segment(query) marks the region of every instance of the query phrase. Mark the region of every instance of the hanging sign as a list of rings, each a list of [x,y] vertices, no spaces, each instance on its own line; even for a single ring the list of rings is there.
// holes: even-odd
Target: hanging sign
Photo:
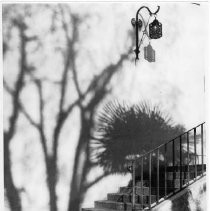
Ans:
[[[144,48],[144,59],[148,61],[149,62],[155,62],[155,51],[152,47],[150,43],[149,44],[149,45],[145,47]]]

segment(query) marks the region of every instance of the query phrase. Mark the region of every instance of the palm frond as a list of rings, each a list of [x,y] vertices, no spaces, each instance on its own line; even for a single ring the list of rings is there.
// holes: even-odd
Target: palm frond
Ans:
[[[125,165],[127,155],[139,154],[139,155],[156,147],[166,141],[184,132],[184,127],[179,125],[174,126],[171,118],[168,114],[164,115],[163,113],[157,105],[153,106],[146,102],[139,103],[139,104],[130,106],[125,103],[120,104],[117,100],[109,103],[105,105],[103,111],[99,114],[98,118],[98,122],[96,132],[96,136],[98,137],[94,142],[94,148],[95,156],[99,164],[99,165],[103,167],[105,171],[116,173],[124,173],[126,170]]]

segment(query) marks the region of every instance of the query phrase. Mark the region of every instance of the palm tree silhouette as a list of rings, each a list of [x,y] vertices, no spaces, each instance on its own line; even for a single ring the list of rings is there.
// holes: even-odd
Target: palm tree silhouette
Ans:
[[[185,128],[181,125],[174,125],[172,120],[168,115],[164,115],[161,111],[158,106],[152,106],[148,103],[144,102],[138,103],[140,104],[130,106],[124,103],[120,103],[115,101],[107,104],[99,116],[96,131],[94,137],[93,145],[95,156],[99,165],[103,168],[105,172],[116,173],[127,173],[126,160],[127,156],[132,155],[141,155],[167,141],[184,132]]]

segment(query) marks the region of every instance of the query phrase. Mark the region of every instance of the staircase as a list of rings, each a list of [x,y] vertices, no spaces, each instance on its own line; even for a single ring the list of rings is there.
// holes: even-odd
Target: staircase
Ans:
[[[203,127],[204,123],[201,124],[161,146],[132,161],[132,170],[131,172],[133,180],[125,187],[120,187],[118,193],[108,193],[106,200],[95,201],[95,208],[83,208],[82,211],[114,211],[118,210],[129,211],[150,210],[158,204],[176,194],[205,175],[206,167],[204,163],[204,154],[203,145],[204,140]],[[192,160],[190,160],[190,133],[193,132],[192,138],[194,147],[193,151],[194,159],[193,164],[191,164]],[[171,163],[167,158],[167,150],[170,145],[172,148],[171,153]],[[165,153],[164,163],[160,161],[161,148],[163,148],[163,153]],[[201,163],[199,163],[198,156],[198,145],[200,145],[201,157]],[[175,151],[176,147],[174,143],[178,142],[179,149],[178,153]],[[198,131],[200,131],[199,140],[198,138]],[[186,138],[186,144],[185,146],[184,135]],[[183,155],[187,156],[186,157],[185,161]],[[179,155],[179,159],[175,158]],[[139,171],[137,170],[140,165]],[[140,170],[140,174],[137,174]]]

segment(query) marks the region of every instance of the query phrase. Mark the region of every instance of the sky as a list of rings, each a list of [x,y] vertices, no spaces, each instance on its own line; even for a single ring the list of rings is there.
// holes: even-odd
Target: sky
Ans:
[[[206,75],[208,64],[208,50],[207,45],[209,37],[207,29],[209,24],[207,3],[203,3],[199,6],[186,2],[163,2],[161,3],[144,3],[153,10],[156,10],[156,6],[160,4],[160,10],[156,18],[163,24],[163,38],[156,40],[152,40],[151,43],[156,52],[156,59],[155,63],[150,63],[144,60],[143,55],[143,47],[148,44],[146,39],[141,48],[140,59],[135,66],[134,59],[135,55],[133,53],[133,59],[124,63],[120,72],[114,76],[112,80],[113,92],[107,99],[107,101],[115,99],[133,104],[145,100],[153,104],[157,104],[167,113],[171,115],[175,123],[183,124],[187,130],[205,121],[204,103],[205,95],[204,79]],[[127,2],[114,3],[103,2],[99,3],[70,3],[71,7],[80,15],[85,14],[93,15],[90,26],[84,25],[83,41],[81,43],[82,49],[89,49],[90,55],[90,63],[83,63],[78,60],[81,72],[84,73],[87,69],[92,73],[96,73],[102,68],[111,62],[115,63],[119,57],[119,53],[124,51],[124,47],[128,46],[130,42],[121,44],[126,41],[126,33],[128,29],[134,32],[130,22],[131,18],[135,17],[136,11],[143,3],[138,2],[129,3]],[[27,184],[32,197],[41,191],[43,194],[47,195],[42,180],[44,169],[42,165],[39,165],[34,172],[32,167],[40,162],[39,145],[26,144],[21,133],[13,143],[12,151],[14,152],[13,159],[16,163],[13,170],[20,173],[16,176],[16,184]],[[83,207],[92,207],[94,200],[105,198],[107,193],[116,191],[118,187],[125,185],[130,180],[130,175],[122,176],[114,175],[108,177],[89,190],[84,202]],[[45,204],[48,198],[37,197],[33,202],[35,207],[30,206],[27,197],[23,196],[23,202],[27,211],[46,210]],[[74,153],[69,153],[68,147],[66,147],[69,143],[64,141],[59,153],[63,155],[59,161],[62,166],[68,158],[70,166],[64,171],[67,172],[71,167]],[[66,182],[62,182],[58,185],[59,201],[59,206],[61,210],[65,210],[68,191],[65,186]],[[59,67],[59,58],[53,57],[44,63],[40,63],[40,75],[48,66],[48,72]],[[42,31],[48,23],[47,20],[42,22],[44,15],[37,15],[34,30],[38,30]],[[24,165],[28,165],[21,155],[28,156],[31,154],[37,154],[27,172],[24,172]],[[28,107],[32,108],[34,117],[38,116],[33,108],[35,97],[30,90],[30,95],[26,93],[25,98],[28,102]],[[50,40],[43,35],[43,39],[45,39],[49,46],[43,54],[33,57],[38,60],[44,55],[50,56]],[[88,82],[90,76],[86,74],[81,74],[80,76],[84,83]],[[90,27],[95,29],[86,34],[85,27]],[[7,76],[11,79],[13,68],[8,66],[7,70],[12,72]],[[37,137],[34,133],[30,139],[34,144]],[[32,130],[28,130],[26,137],[28,137],[32,134]],[[92,173],[94,175],[102,171],[98,169]],[[142,16],[147,17],[147,13],[142,10]],[[7,64],[11,64],[14,57],[11,57]],[[76,120],[68,125],[71,126],[77,124]],[[92,66],[91,60],[94,60],[94,69],[90,69]],[[67,129],[63,137],[70,135]],[[37,186],[30,182],[31,179],[36,181]],[[23,179],[23,172],[29,176]],[[18,144],[21,138],[24,144]],[[75,132],[73,136],[77,137],[79,135]],[[52,74],[52,79],[57,74],[54,70],[55,75]],[[71,175],[67,174],[64,180]]]

